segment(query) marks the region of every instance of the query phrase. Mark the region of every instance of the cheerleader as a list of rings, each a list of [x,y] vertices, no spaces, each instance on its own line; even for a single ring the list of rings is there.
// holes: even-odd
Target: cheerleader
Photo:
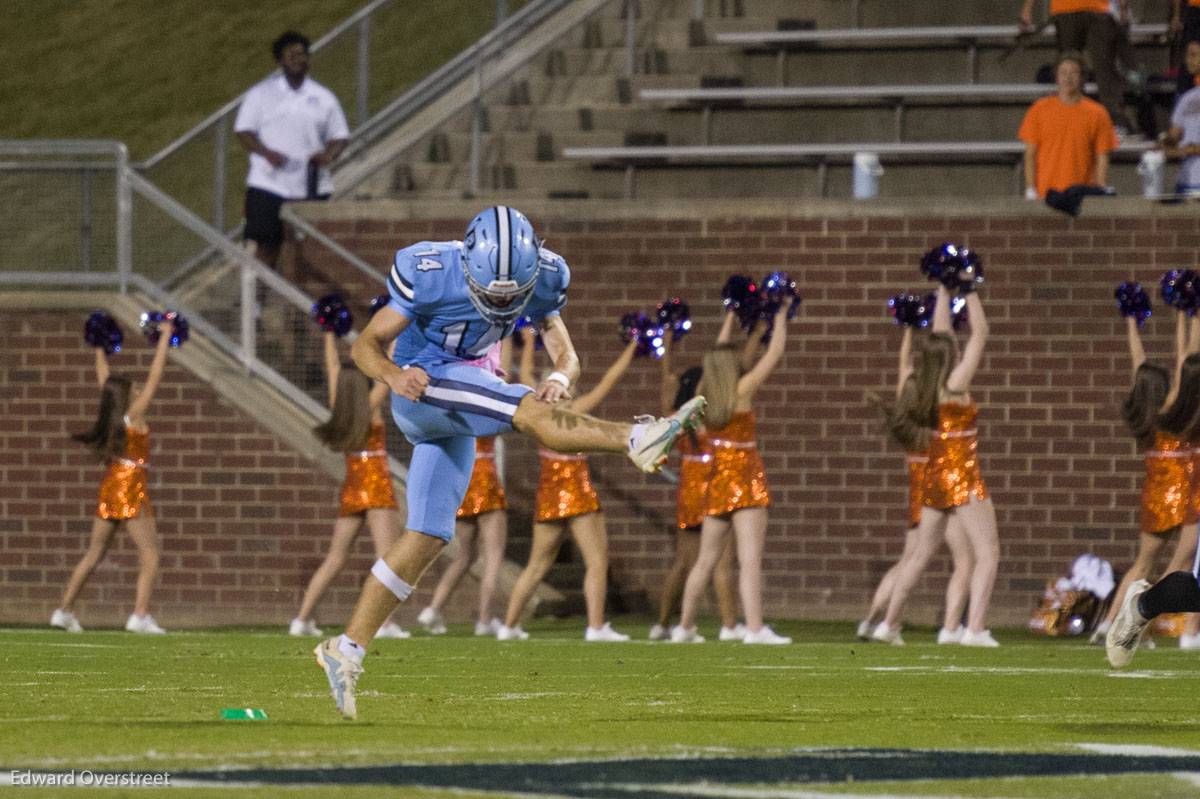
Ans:
[[[483,558],[483,567],[479,582],[479,600],[475,636],[493,636],[503,623],[492,615],[492,601],[504,557],[507,534],[507,501],[497,469],[494,437],[476,438],[476,452],[473,470],[464,499],[456,515],[454,539],[458,544],[457,554],[438,582],[429,605],[417,616],[417,621],[432,635],[445,634],[446,628],[441,609],[481,552]],[[499,366],[491,369],[492,359],[486,359],[487,368],[503,378],[508,375],[511,356],[511,341],[506,339],[492,350],[499,350]]]
[[[708,440],[714,460],[697,559],[685,583],[680,622],[671,633],[671,642],[701,642],[705,639],[696,632],[695,619],[700,596],[728,542],[731,528],[736,545],[739,570],[739,589],[747,631],[742,641],[749,644],[789,644],[792,639],[776,634],[762,619],[761,561],[770,500],[761,458],[755,445],[754,420],[751,405],[754,394],[777,365],[786,350],[787,312],[775,313],[770,343],[762,357],[746,372],[735,347],[729,343],[735,314],[727,313],[714,350],[705,355],[702,376],[697,391],[709,399],[705,419]]]
[[[173,323],[170,333],[161,330],[145,384],[137,389],[128,377],[111,374],[105,347],[95,347],[95,365],[101,393],[99,413],[94,426],[88,432],[72,435],[73,439],[89,447],[99,459],[107,462],[107,469],[99,490],[99,500],[88,549],[73,571],[61,603],[52,613],[50,625],[72,632],[83,632],[74,612],[76,600],[93,571],[106,552],[117,530],[124,526],[138,549],[139,565],[134,611],[127,619],[124,629],[137,633],[162,634],[163,630],[149,613],[150,598],[159,565],[159,546],[154,515],[147,491],[150,448],[146,412],[163,375],[168,347],[175,330]]]
[[[979,469],[977,449],[977,408],[968,391],[981,359],[989,329],[978,294],[968,289],[966,299],[970,335],[960,358],[951,332],[950,293],[939,284],[933,319],[933,330],[923,350],[916,376],[916,389],[911,405],[898,404],[896,412],[910,418],[912,431],[902,442],[908,448],[920,447],[914,431],[922,426],[932,429],[922,486],[922,506],[910,556],[900,562],[884,619],[872,634],[874,640],[899,644],[899,620],[904,605],[920,575],[940,543],[952,518],[961,522],[969,544],[971,562],[967,627],[957,642],[967,646],[995,647],[999,645],[984,626],[998,564],[999,546],[994,508]]]
[[[518,624],[524,606],[553,563],[569,528],[581,552],[585,566],[584,591],[587,617],[586,642],[613,642],[629,640],[629,636],[614,630],[604,619],[608,564],[605,520],[590,480],[586,457],[583,453],[564,454],[539,447],[541,470],[528,563],[513,586],[504,622],[495,635],[500,640],[525,640],[529,635]],[[577,399],[567,401],[574,412],[589,413],[609,392],[629,367],[638,345],[638,337],[634,336],[594,389]],[[521,329],[523,346],[520,373],[523,380],[532,380],[535,329],[529,326]]]
[[[909,487],[908,526],[901,558],[885,574],[874,593],[867,616],[857,627],[857,638],[868,641],[886,613],[898,576],[918,551],[917,529],[922,515],[922,495],[931,429],[917,425],[898,409],[911,407],[916,400],[917,386],[911,355],[913,327],[904,328],[900,350],[898,378],[894,405],[887,405],[872,397],[872,402],[882,411],[887,429],[892,438],[903,446],[908,442],[906,457]],[[944,620],[937,637],[937,644],[959,644],[966,629],[961,623],[966,603],[971,567],[970,547],[959,519],[955,516],[947,523],[945,536],[954,567],[946,588]],[[891,637],[886,629],[880,631],[883,639],[897,645],[904,645],[898,629]]]
[[[670,619],[677,611],[685,582],[699,552],[700,529],[706,509],[708,486],[711,476],[713,458],[703,432],[696,432],[681,439],[677,445],[682,457],[677,491],[675,557],[664,582],[658,620],[649,633],[649,640],[661,640],[670,636]],[[722,623],[719,640],[742,640],[746,627],[738,622],[733,549],[731,542],[723,551],[713,571],[713,586]],[[672,335],[663,336],[661,361],[663,414],[669,415],[694,396],[703,370],[700,366],[692,367],[677,376],[671,371],[670,351]],[[758,338],[750,337],[747,350],[758,343]]]
[[[373,383],[352,363],[339,361],[335,332],[326,331],[324,337],[324,355],[331,411],[330,420],[314,429],[318,438],[332,450],[346,452],[346,476],[341,488],[339,515],[334,527],[330,550],[308,584],[298,613],[289,626],[289,635],[320,637],[322,633],[313,620],[314,610],[329,584],[343,566],[355,539],[365,524],[371,535],[377,557],[381,557],[399,536],[400,520],[387,458],[383,407],[391,395],[387,385],[381,382]],[[380,628],[376,637],[407,638],[410,634],[389,619]]]
[[[1182,310],[1177,315],[1174,376],[1161,366],[1147,361],[1138,330],[1138,321],[1131,316],[1125,319],[1134,385],[1122,408],[1122,415],[1145,455],[1138,548],[1134,562],[1123,576],[1108,613],[1091,640],[1098,644],[1108,631],[1121,606],[1130,585],[1148,576],[1159,553],[1171,538],[1187,525],[1187,534],[1180,534],[1167,573],[1190,569],[1195,549],[1198,512],[1193,442],[1200,431],[1200,355],[1194,353],[1200,346],[1200,317],[1188,319]]]

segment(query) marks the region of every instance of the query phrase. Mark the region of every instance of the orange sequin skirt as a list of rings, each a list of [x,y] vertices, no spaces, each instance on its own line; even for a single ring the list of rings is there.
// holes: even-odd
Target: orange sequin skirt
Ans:
[[[536,496],[535,522],[556,521],[600,510],[598,498],[591,484],[586,457],[582,454],[562,454],[540,449],[541,469],[539,485]]]
[[[141,515],[153,516],[153,510],[146,490],[148,475],[145,466],[125,459],[118,459],[110,462],[99,489],[97,514],[100,518],[108,520],[123,520],[137,517]]]
[[[712,474],[713,456],[709,453],[688,454],[683,454],[677,493],[677,528],[686,529],[700,526],[706,513],[708,504],[708,493]]]
[[[1167,532],[1193,520],[1192,474],[1189,451],[1159,451],[1146,457],[1142,491],[1140,526],[1141,532],[1151,534]]]
[[[734,442],[720,443],[712,441],[713,464],[712,478],[709,486],[706,515],[722,516],[741,508],[769,506],[770,500],[764,469],[760,454],[753,442]]]
[[[349,516],[361,514],[370,509],[383,508],[397,508],[392,479],[385,452],[365,451],[357,453],[346,453],[346,477],[341,487],[340,498],[339,516]]]
[[[491,511],[508,509],[506,497],[495,466],[495,458],[490,452],[486,454],[477,454],[474,464],[472,475],[463,501],[456,514],[457,519],[470,519]]]

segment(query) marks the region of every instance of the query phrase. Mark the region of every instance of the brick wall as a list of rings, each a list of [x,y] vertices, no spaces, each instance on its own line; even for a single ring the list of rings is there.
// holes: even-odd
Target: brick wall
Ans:
[[[1123,325],[1111,296],[1116,283],[1134,278],[1153,288],[1165,269],[1195,266],[1200,222],[1192,212],[1113,202],[1074,220],[1016,206],[996,215],[965,216],[952,210],[923,214],[851,211],[790,218],[768,210],[740,216],[735,211],[609,208],[602,219],[531,207],[536,229],[572,266],[570,298],[564,317],[584,362],[584,386],[594,382],[616,352],[618,317],[676,294],[691,305],[695,326],[678,351],[679,366],[697,362],[717,331],[723,281],[732,272],[790,271],[806,301],[792,328],[787,357],[756,400],[759,435],[773,498],[764,565],[767,612],[772,616],[850,618],[860,615],[873,585],[902,550],[907,482],[900,450],[885,440],[864,402],[864,393],[893,386],[899,333],[886,316],[885,299],[901,290],[924,288],[916,263],[926,249],[947,240],[969,245],[984,257],[987,282],[982,294],[992,333],[972,391],[980,407],[981,460],[999,517],[1002,558],[994,599],[994,622],[1020,623],[1049,578],[1066,573],[1074,556],[1093,551],[1123,569],[1133,558],[1137,528],[1141,459],[1116,414],[1130,380]],[[641,476],[618,456],[593,456],[592,469],[608,517],[613,581],[621,592],[655,594],[670,559],[671,487]],[[396,248],[421,239],[459,238],[468,212],[426,220],[405,218],[410,209],[383,205],[351,220],[335,208],[320,223],[323,229],[372,263],[389,264]],[[613,419],[654,410],[657,403],[658,365],[640,359],[597,412]],[[920,584],[911,607],[914,620],[935,621],[949,562],[940,556]],[[531,446],[518,440],[510,446],[510,489],[517,502],[527,502],[537,475]],[[1163,362],[1170,356],[1173,321],[1155,297],[1156,313],[1143,330],[1148,355]],[[345,270],[319,248],[306,243],[299,252],[309,282],[334,284]]]
[[[1122,325],[1111,298],[1114,285],[1131,277],[1152,285],[1164,269],[1195,265],[1200,222],[1184,209],[1147,212],[1113,203],[1114,211],[1073,220],[1019,211],[988,217],[941,213],[781,217],[769,210],[681,212],[617,208],[605,219],[570,218],[549,208],[533,217],[539,231],[573,266],[571,298],[564,315],[583,359],[585,385],[595,380],[617,349],[616,322],[622,314],[677,294],[692,306],[695,328],[677,351],[680,367],[697,361],[717,330],[720,288],[729,273],[787,269],[806,297],[783,363],[756,400],[761,445],[774,499],[765,556],[766,603],[769,616],[851,618],[861,613],[872,585],[900,552],[906,513],[903,453],[885,441],[863,402],[864,392],[890,388],[899,334],[885,316],[886,297],[923,286],[915,264],[924,249],[951,238],[983,254],[988,282],[982,293],[993,333],[973,391],[980,406],[981,458],[998,513],[1002,551],[993,622],[1021,622],[1047,578],[1063,574],[1074,556],[1091,551],[1127,566],[1134,552],[1141,460],[1115,413],[1129,380]],[[151,412],[153,443],[151,489],[163,545],[163,569],[153,611],[166,626],[221,622],[284,622],[293,614],[307,579],[325,551],[336,508],[337,483],[173,361]],[[0,613],[6,621],[42,622],[56,604],[71,569],[85,547],[101,470],[67,436],[91,422],[97,395],[79,330],[86,309],[0,314],[8,339],[0,358]],[[617,455],[594,456],[593,475],[608,517],[613,585],[624,598],[653,598],[671,555],[672,489],[658,479],[644,478]],[[388,264],[395,249],[415,240],[457,238],[469,213],[457,210],[423,222],[385,208],[319,224],[371,263]],[[130,541],[122,535],[84,593],[79,612],[84,625],[120,623],[132,604],[136,556]],[[342,284],[363,305],[380,287],[358,278],[309,241],[292,251],[296,271],[311,294]],[[658,364],[639,360],[598,412],[613,419],[656,410]],[[344,620],[371,555],[366,537],[327,597],[318,619]],[[533,448],[519,437],[509,442],[509,490],[514,507],[528,511],[537,474]],[[948,568],[939,556],[913,598],[912,619],[934,621]],[[1169,356],[1172,324],[1157,302],[1145,330],[1146,351],[1161,362]],[[133,335],[116,368],[145,373],[151,349]],[[453,618],[468,618],[476,586],[469,578],[454,601]],[[435,566],[401,621],[411,622],[441,568]]]
[[[309,577],[327,551],[338,500],[338,482],[220,396],[172,357],[149,413],[152,447],[149,492],[155,512],[162,551],[160,578],[151,611],[166,628],[218,623],[284,623],[294,615]],[[102,470],[69,435],[90,427],[99,404],[91,354],[82,341],[81,330],[88,308],[0,313],[6,340],[0,363],[0,620],[43,624],[58,603],[73,568],[87,547]],[[77,611],[84,627],[121,624],[132,608],[137,569],[136,550],[128,536],[120,533],[83,592]],[[374,555],[369,535],[362,531],[351,561],[331,586],[318,610],[318,620],[344,624]],[[125,349],[112,360],[113,370],[141,379],[148,369],[153,348],[127,327]],[[456,617],[473,611],[475,581],[468,576],[455,600]],[[408,623],[420,607],[409,607],[400,620]]]

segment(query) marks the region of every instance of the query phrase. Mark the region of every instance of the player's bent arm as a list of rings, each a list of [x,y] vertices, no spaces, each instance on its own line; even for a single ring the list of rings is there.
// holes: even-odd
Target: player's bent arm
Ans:
[[[554,365],[554,372],[549,379],[541,382],[536,389],[538,399],[549,402],[555,402],[570,397],[569,388],[577,382],[581,371],[579,360],[567,329],[559,315],[546,316],[539,324],[542,334],[543,344]],[[561,375],[568,381],[566,386],[555,375]]]
[[[382,381],[399,393],[397,383],[404,374],[404,370],[397,366],[388,356],[388,352],[393,342],[409,325],[412,320],[390,307],[384,307],[371,318],[367,326],[355,340],[351,349],[351,356],[357,366],[367,377]]]

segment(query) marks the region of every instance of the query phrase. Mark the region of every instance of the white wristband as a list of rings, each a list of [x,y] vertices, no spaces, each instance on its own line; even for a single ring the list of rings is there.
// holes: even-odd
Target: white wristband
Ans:
[[[553,381],[558,383],[565,389],[569,388],[570,382],[568,377],[563,373],[559,371],[555,371],[546,377],[546,381]]]

